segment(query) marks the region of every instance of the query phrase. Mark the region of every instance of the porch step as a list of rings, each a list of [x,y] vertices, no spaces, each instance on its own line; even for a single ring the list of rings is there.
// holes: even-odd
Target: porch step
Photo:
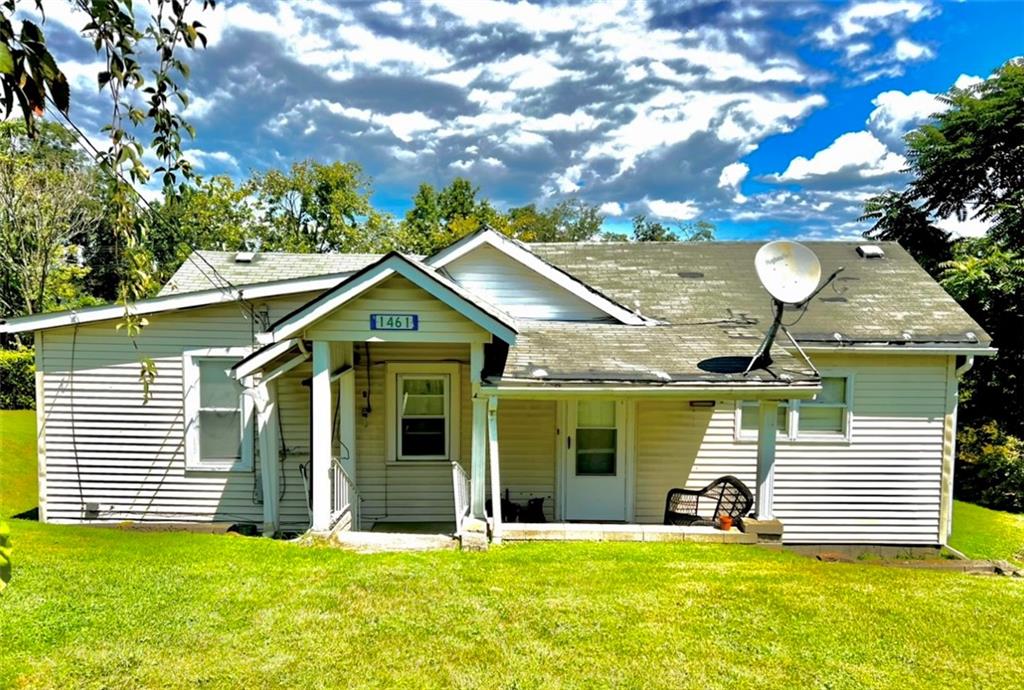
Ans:
[[[333,534],[330,539],[339,546],[363,553],[429,551],[433,550],[454,549],[458,546],[457,542],[451,535],[443,534],[423,534],[353,531],[345,531]]]

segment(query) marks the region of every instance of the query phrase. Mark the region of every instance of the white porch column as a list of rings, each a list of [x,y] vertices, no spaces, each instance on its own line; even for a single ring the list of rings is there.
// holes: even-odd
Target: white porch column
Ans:
[[[312,401],[311,409],[312,423],[311,453],[312,457],[312,530],[325,531],[330,528],[330,480],[332,433],[331,404],[331,366],[330,343],[325,341],[313,341],[313,354]]]
[[[263,515],[264,523],[263,532],[265,536],[271,536],[278,531],[280,526],[279,509],[279,439],[277,421],[277,382],[260,385],[264,388],[262,410],[257,406],[257,418],[259,442],[259,452],[263,497]]]
[[[483,365],[483,343],[476,342],[470,345],[470,373],[472,396],[472,428],[470,493],[471,517],[482,520],[486,520],[485,498],[486,494],[486,443],[487,421],[487,400],[480,396],[480,375]]]
[[[776,444],[778,401],[772,400],[760,400],[758,414],[757,471],[756,502],[756,519],[761,520],[769,520],[774,519],[773,507],[774,497],[774,472]]]
[[[493,520],[493,533],[495,537],[500,536],[501,522],[501,496],[497,423],[498,401],[496,397],[492,396],[487,399],[488,451],[490,463],[490,477]]]

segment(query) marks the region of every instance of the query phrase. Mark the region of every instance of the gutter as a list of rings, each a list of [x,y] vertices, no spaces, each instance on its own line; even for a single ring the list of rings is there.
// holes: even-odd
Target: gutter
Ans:
[[[987,347],[969,347],[965,348],[945,347],[927,347],[874,345],[822,346],[808,346],[804,345],[803,350],[808,353],[823,354],[834,353],[905,355],[959,355],[971,357],[978,356],[995,356],[998,352],[997,348]]]
[[[811,398],[822,389],[819,382],[783,386],[758,384],[740,385],[704,385],[624,386],[620,384],[586,384],[582,385],[522,384],[484,386],[479,393],[486,397],[529,398],[623,397],[645,398],[650,397],[702,400],[712,399],[721,400],[748,399],[783,400]]]

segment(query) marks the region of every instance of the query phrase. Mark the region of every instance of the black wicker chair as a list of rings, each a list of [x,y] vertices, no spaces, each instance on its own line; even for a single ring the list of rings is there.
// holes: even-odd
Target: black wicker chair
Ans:
[[[734,518],[741,518],[747,515],[753,506],[753,496],[749,489],[736,477],[729,475],[720,478],[700,490],[692,490],[673,488],[667,493],[664,521],[664,525],[715,525],[720,515],[728,515]],[[700,515],[700,509],[711,505],[715,507],[710,518]]]

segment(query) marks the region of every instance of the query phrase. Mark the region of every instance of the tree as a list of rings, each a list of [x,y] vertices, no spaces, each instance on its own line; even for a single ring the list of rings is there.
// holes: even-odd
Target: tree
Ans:
[[[889,191],[870,198],[865,202],[864,213],[858,221],[875,220],[874,226],[862,234],[868,239],[897,242],[912,255],[917,262],[932,276],[937,278],[942,274],[941,264],[951,259],[950,234],[934,225],[927,210],[913,203],[909,194]]]
[[[526,242],[576,242],[590,240],[599,234],[603,220],[598,207],[574,198],[564,200],[545,210],[539,210],[534,204],[510,209],[507,215],[508,232],[511,236]]]
[[[289,171],[273,170],[255,175],[247,186],[255,200],[260,244],[263,249],[299,252],[375,251],[382,242],[381,234],[390,235],[394,228],[389,219],[373,209],[370,201],[371,183],[357,163],[347,162],[320,163],[312,160],[292,164]]]
[[[494,208],[488,200],[479,197],[479,188],[473,186],[467,179],[459,177],[437,192],[428,184],[421,185],[413,199],[413,205],[407,213],[400,227],[397,244],[406,251],[424,254],[430,254],[485,226],[508,233],[508,219]]]
[[[964,383],[961,395],[963,418],[968,424],[995,419],[1008,433],[1024,437],[1024,420],[1018,411],[1024,408],[1024,257],[990,237],[961,240],[953,245],[953,258],[944,264],[942,285],[992,335],[999,352],[997,357],[979,357]]]
[[[183,189],[181,193],[154,205],[146,243],[156,265],[156,282],[163,284],[185,260],[193,250],[219,250],[234,251],[246,249],[258,240],[258,229],[255,211],[250,203],[248,190],[243,186],[238,186],[227,176],[215,176],[204,179],[196,179],[196,185]]]
[[[972,214],[993,224],[989,234],[1005,246],[1017,250],[1024,250],[1024,59],[1017,58],[1003,65],[987,80],[966,89],[954,88],[942,98],[948,109],[934,115],[934,121],[907,135],[907,156],[914,178],[908,190],[913,200],[921,202],[923,211],[941,218],[956,217],[962,221]]]
[[[632,219],[633,227],[633,240],[639,242],[655,242],[678,241],[679,238],[666,226],[661,222],[649,220],[645,215],[641,214],[636,216]]]
[[[96,172],[74,148],[69,135],[54,123],[42,123],[33,139],[29,137],[27,127],[23,122],[9,121],[0,125],[0,273],[4,290],[0,295],[4,312],[10,314],[31,314],[64,306],[79,306],[83,303],[81,281],[88,270],[78,264],[78,252],[84,237],[98,221],[101,212],[95,198]]]

